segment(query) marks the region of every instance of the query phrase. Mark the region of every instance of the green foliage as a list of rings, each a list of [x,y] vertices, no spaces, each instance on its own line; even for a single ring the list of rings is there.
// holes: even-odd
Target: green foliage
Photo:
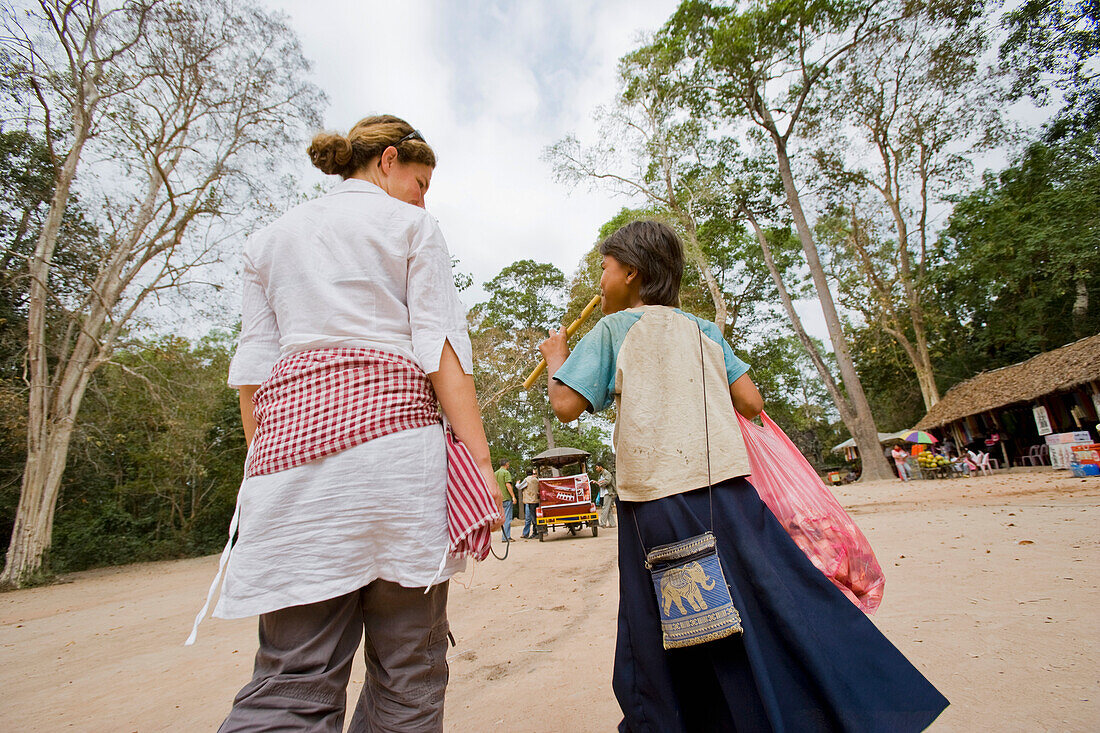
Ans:
[[[495,328],[545,331],[551,327],[560,325],[564,309],[561,295],[565,285],[564,275],[553,265],[538,263],[531,260],[519,260],[509,265],[484,286],[490,297],[482,312],[485,324]]]
[[[1097,70],[1089,64],[1100,48],[1100,6],[1093,0],[1027,0],[1006,15],[1003,22],[1008,34],[1000,48],[1001,68],[1012,77],[1011,95],[1015,98],[1027,96],[1043,104],[1049,101],[1051,88],[1063,91],[1069,104],[1075,105],[1083,102],[1082,96],[1094,94]]]
[[[473,279],[470,274],[458,269],[459,259],[452,257],[452,275],[456,288],[459,292],[463,292],[473,285]]]
[[[919,385],[915,377],[911,362],[896,341],[880,329],[872,327],[854,327],[849,329],[850,336],[849,345],[869,402],[876,417],[876,422],[880,431],[890,432],[911,428],[927,413]],[[935,361],[939,364],[943,363],[942,355],[937,352]],[[940,378],[939,383],[947,384],[947,378]]]
[[[827,391],[797,337],[773,331],[760,336],[750,344],[733,344],[736,354],[751,365],[750,375],[764,399],[766,412],[787,434],[812,464],[819,469],[837,465],[840,461],[837,455],[830,453],[831,447],[849,437],[836,415]],[[825,352],[819,343],[818,349]]]
[[[954,377],[962,378],[980,370],[1011,363],[1100,331],[1100,228],[1096,220],[1096,205],[1100,198],[1100,145],[1096,114],[1091,124],[1064,136],[1065,126],[1056,123],[1047,127],[1047,136],[1031,144],[1015,163],[996,175],[986,175],[982,187],[958,201],[938,244],[940,265],[932,275],[939,301],[947,316],[958,324],[946,337]]]
[[[15,381],[0,380],[0,540],[5,546],[10,540],[14,518],[20,497],[21,481],[26,451],[26,396]]]
[[[80,429],[74,438],[56,516],[49,567],[57,573],[102,565],[215,553],[223,544],[241,478],[245,449],[236,392],[224,384],[233,342],[227,334],[215,333],[195,344],[173,337],[135,344],[116,355],[115,362],[98,370],[81,410]]]
[[[21,379],[26,338],[27,299],[28,295],[27,264],[46,216],[54,185],[53,168],[45,143],[27,131],[0,131],[0,189],[6,193],[0,203],[0,379]],[[73,194],[66,209],[54,259],[57,266],[50,272],[49,288],[52,296],[47,304],[51,332],[56,332],[65,306],[72,306],[74,297],[92,276],[94,258],[102,247],[97,229],[89,222],[77,197]]]
[[[609,434],[606,421],[601,417],[585,415],[578,422],[567,425],[557,424],[554,429],[555,445],[559,447],[569,447],[587,451],[591,454],[587,462],[589,470],[598,463],[614,470],[614,455],[609,442]]]
[[[589,275],[575,277],[572,291],[583,294],[583,302],[575,307],[569,300],[564,275],[552,265],[521,259],[509,265],[484,286],[489,299],[472,307],[470,314],[471,335],[475,356],[475,379],[484,425],[494,464],[507,457],[514,466],[528,465],[530,458],[548,448],[547,429],[554,436],[556,444],[609,451],[600,436],[607,423],[601,418],[591,418],[595,427],[579,428],[559,425],[549,409],[544,378],[528,391],[521,390],[522,382],[539,361],[537,346],[547,336],[547,329],[560,327],[566,319],[576,317],[595,291]]]

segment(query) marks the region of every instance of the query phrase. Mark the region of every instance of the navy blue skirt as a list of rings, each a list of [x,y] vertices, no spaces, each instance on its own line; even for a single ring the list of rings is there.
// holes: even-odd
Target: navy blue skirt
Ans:
[[[662,644],[658,606],[641,543],[650,548],[696,535],[710,528],[710,500],[707,488],[652,501],[619,503],[619,545],[620,601],[613,687],[625,717],[618,728],[625,733],[663,733],[709,731],[785,731],[791,733],[818,731],[923,731],[949,703],[881,633],[867,617],[814,566],[790,538],[748,481],[739,477],[716,484],[713,490],[713,525],[722,566],[744,629],[742,634],[702,645],[665,651]]]

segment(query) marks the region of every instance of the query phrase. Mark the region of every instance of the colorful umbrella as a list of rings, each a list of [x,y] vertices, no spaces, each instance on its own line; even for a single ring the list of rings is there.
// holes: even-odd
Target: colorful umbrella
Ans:
[[[938,439],[926,432],[922,431],[911,431],[901,436],[904,441],[922,444],[930,444],[938,442]]]

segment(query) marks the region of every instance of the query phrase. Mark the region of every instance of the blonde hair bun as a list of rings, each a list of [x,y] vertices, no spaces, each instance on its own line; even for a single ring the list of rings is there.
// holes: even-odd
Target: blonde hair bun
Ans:
[[[326,174],[340,175],[346,179],[363,169],[389,146],[395,146],[402,162],[420,163],[434,168],[437,162],[434,153],[429,145],[418,137],[408,137],[416,132],[413,127],[403,119],[390,115],[378,115],[364,118],[354,125],[347,136],[330,132],[321,132],[315,136],[307,151],[313,165]]]
[[[348,138],[338,133],[323,132],[316,135],[308,149],[308,153],[312,164],[326,174],[333,175],[347,175],[346,170],[353,157],[352,145]]]

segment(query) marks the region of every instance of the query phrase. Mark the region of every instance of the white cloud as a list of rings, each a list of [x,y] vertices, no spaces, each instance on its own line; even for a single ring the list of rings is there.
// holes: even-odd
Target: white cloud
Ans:
[[[519,258],[552,263],[569,275],[595,239],[599,227],[628,202],[585,190],[573,192],[553,181],[549,167],[541,159],[543,149],[571,131],[591,140],[597,133],[590,119],[593,109],[614,99],[618,58],[633,48],[641,33],[655,31],[676,8],[676,0],[613,0],[597,4],[581,2],[411,2],[392,4],[351,0],[307,3],[296,0],[267,0],[268,5],[288,14],[291,26],[300,34],[305,54],[314,61],[314,79],[330,97],[325,126],[345,130],[364,115],[382,112],[398,114],[417,126],[437,151],[439,162],[428,197],[428,208],[439,218],[453,253],[479,285]],[[308,186],[324,177],[308,169],[304,153],[302,170]],[[466,294],[470,305],[482,294],[479,288]]]

